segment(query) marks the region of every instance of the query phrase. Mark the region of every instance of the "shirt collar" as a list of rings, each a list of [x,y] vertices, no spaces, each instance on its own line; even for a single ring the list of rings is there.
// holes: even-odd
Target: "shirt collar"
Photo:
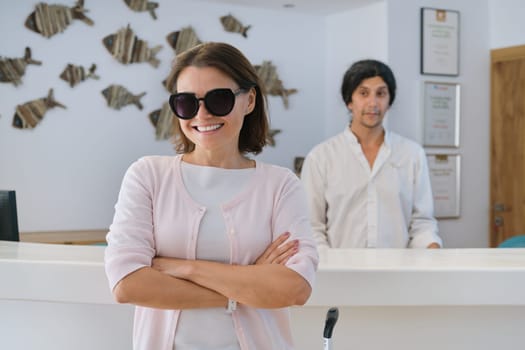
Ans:
[[[360,146],[360,145],[357,138],[350,129],[349,125],[347,125],[344,131],[344,135],[345,134],[347,138],[353,146],[355,145]],[[383,147],[386,147],[387,149],[391,149],[391,132],[385,128],[384,129],[385,133],[384,138]]]

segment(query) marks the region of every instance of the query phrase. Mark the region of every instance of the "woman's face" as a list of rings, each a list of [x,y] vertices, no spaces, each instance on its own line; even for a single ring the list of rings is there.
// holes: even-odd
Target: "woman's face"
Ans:
[[[202,99],[199,103],[199,108],[196,115],[191,119],[179,119],[180,127],[182,131],[195,145],[195,151],[205,150],[209,151],[232,152],[239,152],[238,145],[239,136],[245,116],[251,112],[255,105],[255,90],[252,89],[248,92],[243,91],[236,96],[234,105],[232,110],[229,114],[219,117],[212,114],[207,109]],[[198,98],[204,98],[209,91],[216,89],[229,89],[236,93],[239,89],[238,84],[232,79],[221,71],[213,67],[198,67],[190,66],[183,69],[179,75],[177,81],[177,93],[193,93]]]

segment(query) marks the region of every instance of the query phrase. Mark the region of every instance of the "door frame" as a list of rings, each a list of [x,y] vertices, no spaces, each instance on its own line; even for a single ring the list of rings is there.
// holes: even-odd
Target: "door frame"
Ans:
[[[494,222],[495,218],[494,211],[495,210],[494,206],[495,200],[493,190],[493,173],[492,169],[493,159],[493,136],[495,113],[494,107],[495,103],[495,96],[493,87],[494,77],[494,67],[496,63],[515,60],[518,59],[525,59],[525,45],[515,46],[490,50],[491,57],[490,70],[490,83],[491,81],[490,90],[490,180],[489,184],[490,188],[490,204],[489,227],[489,241],[490,247],[494,248],[498,246],[500,243],[494,229]]]

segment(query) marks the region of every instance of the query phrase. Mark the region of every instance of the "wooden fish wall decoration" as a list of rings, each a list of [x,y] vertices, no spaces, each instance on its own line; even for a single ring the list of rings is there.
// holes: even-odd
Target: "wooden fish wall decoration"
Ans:
[[[21,78],[25,73],[26,67],[28,64],[41,65],[42,63],[41,61],[37,61],[32,59],[31,51],[29,47],[26,47],[25,54],[23,58],[14,58],[12,59],[8,58],[2,59],[0,56],[0,82],[8,82],[12,83],[16,86],[22,83]]]
[[[294,158],[294,171],[297,176],[300,177],[302,170],[303,165],[305,157],[301,157],[299,156]]]
[[[279,129],[270,129],[267,136],[267,140],[269,145],[272,146],[276,146],[276,143],[274,138],[275,136],[276,135],[282,131]]]
[[[25,22],[25,27],[48,38],[60,32],[63,32],[71,23],[75,19],[80,20],[91,26],[95,23],[83,13],[88,12],[84,7],[84,0],[78,0],[75,6],[70,8],[64,5],[51,5],[44,3],[38,3],[35,8],[35,9],[27,18]]]
[[[169,44],[175,51],[177,55],[187,50],[188,49],[198,45],[202,43],[198,37],[194,30],[191,26],[189,26],[184,28],[179,31],[172,32],[167,36],[167,40]]]
[[[53,89],[50,89],[47,97],[31,101],[21,105],[17,105],[15,114],[13,118],[13,127],[20,129],[31,129],[35,127],[43,118],[45,113],[50,109],[56,107],[67,108],[65,106],[54,99],[53,93]]]
[[[147,93],[145,92],[138,95],[134,95],[131,93],[124,87],[120,85],[111,85],[102,91],[102,94],[105,98],[109,107],[114,109],[119,110],[123,107],[130,104],[134,104],[141,110],[143,109],[143,105],[140,103],[140,99]]]
[[[157,18],[155,11],[156,7],[157,9],[159,5],[157,2],[152,2],[145,0],[124,0],[124,1],[129,8],[137,12],[141,12],[148,11],[155,21]]]
[[[262,65],[255,65],[254,67],[258,75],[265,85],[267,93],[274,96],[280,96],[282,97],[285,108],[288,108],[289,103],[288,96],[297,92],[297,89],[285,89],[282,82],[278,77],[277,70],[275,66],[269,61],[263,61]]]
[[[162,82],[163,85],[170,94],[176,93],[175,84],[176,82],[173,75],[173,70],[170,70],[170,71],[167,78],[163,81]]]
[[[244,37],[247,38],[247,32],[251,27],[251,25],[245,26],[237,19],[229,13],[228,15],[220,17],[220,20],[223,26],[224,30],[228,32],[239,33]]]
[[[149,118],[155,129],[156,140],[165,140],[170,138],[173,134],[173,123],[175,117],[167,101],[162,105],[162,108],[154,111],[149,114]]]
[[[100,77],[95,74],[96,67],[93,63],[86,75],[86,70],[81,66],[76,66],[72,64],[68,64],[61,74],[60,73],[60,78],[65,81],[68,82],[71,87],[73,87],[82,81],[86,80],[86,79],[90,78],[98,80]]]
[[[145,41],[138,39],[129,25],[125,28],[120,29],[117,33],[106,36],[103,40],[103,44],[112,55],[114,57],[120,62],[124,64],[146,62],[150,63],[153,67],[158,68],[160,61],[155,56],[162,48],[161,44],[150,49]]]

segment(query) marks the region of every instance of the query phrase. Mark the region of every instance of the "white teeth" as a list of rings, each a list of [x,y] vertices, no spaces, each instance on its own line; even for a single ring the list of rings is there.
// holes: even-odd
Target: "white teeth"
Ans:
[[[197,126],[196,129],[200,132],[212,131],[217,129],[221,127],[220,123],[215,125],[203,126]]]

